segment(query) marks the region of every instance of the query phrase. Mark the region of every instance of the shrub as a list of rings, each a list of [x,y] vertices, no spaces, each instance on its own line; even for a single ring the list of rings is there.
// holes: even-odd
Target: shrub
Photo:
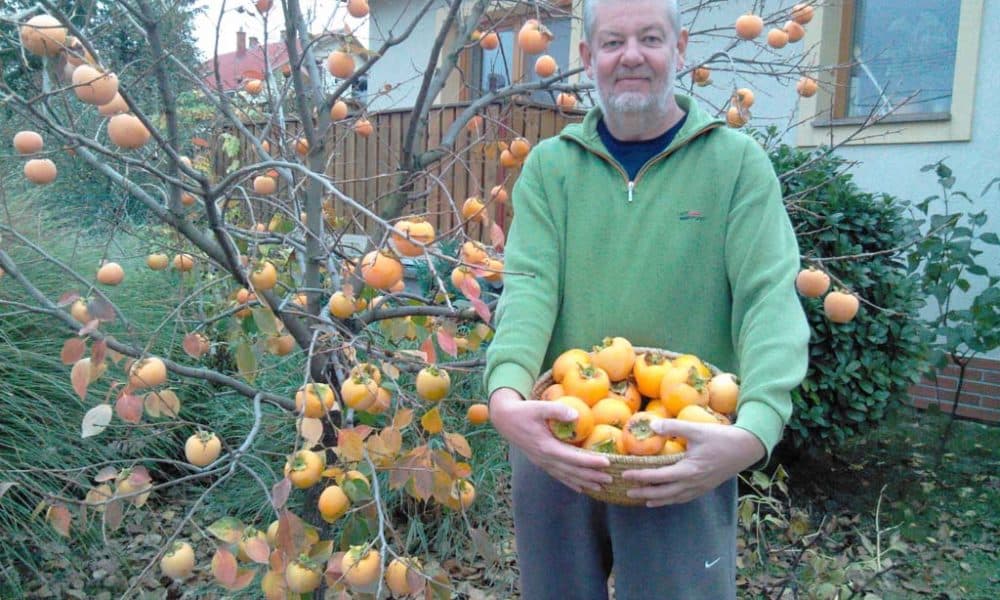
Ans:
[[[907,399],[909,386],[917,380],[924,369],[929,331],[917,314],[925,302],[918,284],[907,272],[904,248],[916,237],[915,222],[905,213],[905,204],[891,195],[862,192],[846,172],[847,161],[819,150],[809,153],[781,144],[771,151],[771,160],[780,176],[790,218],[796,229],[805,266],[819,266],[830,274],[835,286],[842,285],[863,298],[858,316],[848,324],[834,324],[824,316],[821,299],[801,298],[811,327],[810,364],[804,382],[792,393],[795,409],[790,426],[789,442],[795,449],[806,445],[832,447],[854,435],[880,423],[889,408]]]

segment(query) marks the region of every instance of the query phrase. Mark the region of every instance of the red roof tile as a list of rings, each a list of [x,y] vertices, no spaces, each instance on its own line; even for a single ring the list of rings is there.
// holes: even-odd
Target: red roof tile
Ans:
[[[224,92],[239,88],[243,80],[251,78],[263,78],[265,63],[265,47],[261,45],[246,48],[243,52],[237,51],[218,55],[218,68]],[[267,45],[267,54],[270,67],[272,71],[288,62],[288,53],[284,42],[276,42]],[[210,59],[202,63],[202,73],[206,84],[212,88],[216,88],[214,60]]]

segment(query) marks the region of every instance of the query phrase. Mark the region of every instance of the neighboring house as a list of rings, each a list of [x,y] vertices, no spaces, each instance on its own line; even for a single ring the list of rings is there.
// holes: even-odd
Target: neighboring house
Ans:
[[[219,54],[217,60],[209,59],[202,64],[201,70],[206,84],[213,89],[219,89],[216,83],[215,69],[217,65],[221,82],[221,90],[227,93],[232,93],[242,89],[247,80],[264,78],[265,69],[269,67],[275,81],[281,83],[290,72],[289,58],[283,32],[265,47],[254,35],[248,38],[245,32],[241,30],[236,33],[235,51]],[[312,45],[312,51],[325,89],[332,90],[341,82],[327,72],[326,59],[330,52],[342,46],[348,46],[354,49],[355,60],[360,64],[361,59],[357,50],[364,48],[359,40],[348,31],[324,32]],[[364,80],[354,85],[347,95],[362,102],[368,81]]]
[[[987,210],[990,230],[1000,230],[1000,191],[995,185],[988,196],[980,198],[980,192],[1000,171],[995,138],[1000,128],[1000,112],[993,107],[993,90],[1000,88],[1000,0],[838,0],[818,3],[804,40],[777,52],[762,44],[739,43],[733,51],[733,59],[767,59],[810,51],[803,65],[849,65],[841,69],[816,70],[822,89],[814,98],[800,99],[793,88],[797,73],[784,78],[735,76],[727,72],[725,60],[713,63],[713,86],[694,89],[699,98],[721,106],[735,87],[752,87],[756,96],[751,126],[778,125],[787,143],[807,148],[844,140],[878,107],[897,106],[896,112],[837,150],[839,155],[857,164],[851,171],[860,188],[916,201],[939,192],[933,173],[920,173],[920,167],[945,158],[957,177],[956,189],[967,191],[979,210]],[[581,67],[577,50],[582,30],[579,15],[581,2],[572,2],[572,15],[557,2],[538,2],[537,6],[507,7],[488,16],[483,25],[499,32],[500,48],[486,52],[473,43],[461,55],[459,72],[468,74],[464,83],[457,72],[435,101],[441,103],[471,100],[486,90],[533,78],[533,56],[526,56],[515,47],[516,32],[525,19],[535,17],[537,7],[545,24],[556,34],[549,50],[563,70]],[[372,99],[371,111],[412,107],[437,29],[445,16],[444,5],[426,14],[409,39],[389,52],[370,72],[372,90],[392,89]],[[1000,351],[971,364],[959,415],[1000,422]],[[682,21],[694,31],[729,31],[737,17],[762,4],[751,0],[732,0],[692,14],[693,1],[681,0]],[[388,32],[376,24],[395,23],[397,31],[407,24],[419,7],[405,0],[372,2],[369,44],[378,49]],[[724,46],[720,35],[697,35],[686,51],[689,66],[707,60]],[[777,25],[784,23],[793,0],[766,3]],[[996,271],[1000,262],[1000,248],[989,246],[979,260]],[[923,384],[912,389],[916,404],[926,406],[934,392]],[[548,94],[537,93],[532,98],[541,102],[552,102]],[[687,79],[677,85],[689,91]],[[943,381],[947,390],[950,371]]]

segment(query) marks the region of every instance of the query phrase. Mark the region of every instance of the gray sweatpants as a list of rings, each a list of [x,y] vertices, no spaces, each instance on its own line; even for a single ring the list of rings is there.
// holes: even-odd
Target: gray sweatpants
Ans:
[[[616,506],[597,501],[571,490],[528,461],[521,452],[512,447],[510,454],[513,473],[513,506],[522,598],[526,600],[606,600],[608,576],[614,571],[615,600],[665,599],[674,600],[724,600],[736,598],[736,511],[737,489],[735,478],[692,502],[656,508]]]

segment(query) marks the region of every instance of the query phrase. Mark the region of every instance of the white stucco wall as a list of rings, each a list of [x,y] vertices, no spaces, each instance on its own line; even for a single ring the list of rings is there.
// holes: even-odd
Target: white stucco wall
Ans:
[[[400,44],[391,48],[369,71],[368,91],[371,101],[369,110],[376,111],[403,108],[413,105],[436,33],[436,16],[439,10],[447,9],[447,2],[439,1],[425,14],[409,37]],[[425,2],[406,0],[374,0],[370,2],[371,15],[369,33],[369,48],[375,52],[388,40],[404,31],[415,19]],[[387,83],[394,88],[386,93],[383,89]]]

